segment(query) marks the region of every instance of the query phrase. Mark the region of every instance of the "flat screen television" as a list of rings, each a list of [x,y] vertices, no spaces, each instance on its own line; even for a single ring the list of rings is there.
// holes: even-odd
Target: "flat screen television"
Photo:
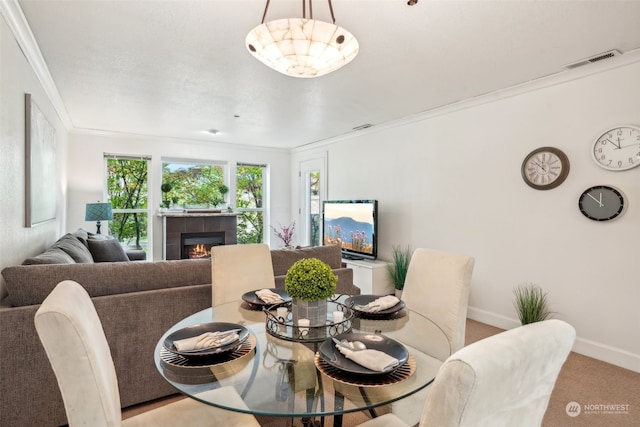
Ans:
[[[343,257],[349,259],[377,259],[377,213],[378,205],[377,200],[334,200],[323,202],[322,219],[323,245],[340,244]]]

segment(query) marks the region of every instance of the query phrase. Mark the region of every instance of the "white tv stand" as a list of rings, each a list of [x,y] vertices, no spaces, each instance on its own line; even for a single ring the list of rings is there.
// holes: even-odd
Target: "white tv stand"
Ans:
[[[343,258],[342,262],[346,264],[347,268],[353,269],[353,283],[361,289],[361,294],[385,295],[394,293],[394,287],[391,282],[387,268],[387,263],[380,260],[352,260]]]

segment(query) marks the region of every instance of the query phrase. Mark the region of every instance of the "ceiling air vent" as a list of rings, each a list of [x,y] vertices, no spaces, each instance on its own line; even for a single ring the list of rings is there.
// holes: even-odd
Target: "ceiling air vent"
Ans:
[[[604,52],[588,58],[566,65],[565,66],[566,69],[572,69],[576,68],[593,63],[612,58],[616,56],[620,56],[622,53],[617,50],[609,50],[611,51]]]
[[[357,126],[352,129],[354,130],[361,130],[372,127],[374,125],[370,124],[362,124],[364,125]]]

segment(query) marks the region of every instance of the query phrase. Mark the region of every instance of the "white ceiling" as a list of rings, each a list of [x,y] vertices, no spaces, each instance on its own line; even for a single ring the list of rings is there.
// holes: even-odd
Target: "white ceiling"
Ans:
[[[265,0],[143,1],[18,0],[20,6],[36,40],[74,129],[210,140],[236,144],[291,148],[353,132],[353,128],[364,124],[378,125],[564,71],[565,65],[615,48],[624,54],[640,47],[640,1],[499,0],[495,1],[420,0],[416,6],[408,6],[406,0],[332,0],[337,23],[352,32],[360,43],[360,54],[343,69],[316,79],[295,79],[273,71],[254,59],[243,46],[246,34],[261,21]],[[301,0],[272,0],[266,20],[301,16]],[[329,20],[326,0],[314,0],[314,18]],[[222,132],[216,136],[207,135],[202,132],[212,128]]]

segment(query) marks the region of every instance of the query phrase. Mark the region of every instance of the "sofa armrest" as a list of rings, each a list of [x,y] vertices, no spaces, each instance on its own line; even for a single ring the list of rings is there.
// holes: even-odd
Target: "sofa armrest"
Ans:
[[[332,269],[332,271],[338,276],[338,280],[337,284],[336,293],[340,294],[351,295],[360,295],[361,291],[353,282],[353,270],[349,268]]]
[[[125,250],[125,252],[127,256],[130,261],[143,261],[147,259],[147,255],[145,251],[141,250],[129,249],[130,250]]]

